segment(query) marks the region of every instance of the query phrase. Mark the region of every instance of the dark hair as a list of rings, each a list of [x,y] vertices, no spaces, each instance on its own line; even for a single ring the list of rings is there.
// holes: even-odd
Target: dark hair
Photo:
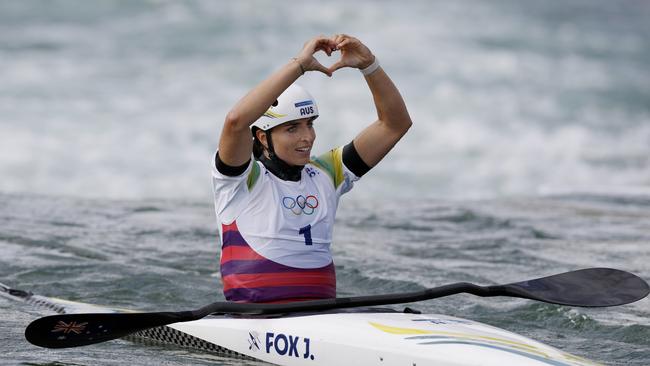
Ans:
[[[253,127],[252,130],[253,137],[254,141],[253,148],[253,155],[255,159],[259,159],[259,157],[263,154],[264,148],[264,147],[257,137],[256,133],[258,129],[259,130],[261,130],[257,127]]]
[[[256,132],[261,129],[258,127],[253,126],[251,131],[253,136],[254,141],[253,150],[253,154],[254,158],[259,160],[260,156],[262,156],[263,153],[265,148],[264,147],[257,137]],[[277,99],[272,103],[272,107],[274,107],[278,106],[279,101]]]

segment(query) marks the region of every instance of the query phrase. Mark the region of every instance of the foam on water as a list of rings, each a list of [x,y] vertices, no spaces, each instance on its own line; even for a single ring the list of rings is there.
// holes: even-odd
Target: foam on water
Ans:
[[[214,3],[209,1],[156,1],[135,3],[106,0],[90,5],[74,1],[3,3],[0,18],[0,172],[0,190],[121,198],[160,197],[209,197],[208,165],[226,112],[246,91],[296,53],[308,36],[346,32],[357,35],[371,47],[403,93],[415,124],[410,133],[376,170],[375,179],[367,179],[366,196],[392,193],[405,197],[422,196],[472,198],[614,187],[619,190],[650,186],[650,97],[649,46],[648,7],[643,3],[630,1],[624,6],[602,2],[575,1],[568,4],[523,4],[514,1],[412,2],[405,4],[362,2],[290,2],[280,6],[267,2]],[[314,73],[300,81],[314,92],[322,108],[315,153],[346,142],[375,117],[370,95],[360,75],[355,70],[341,70],[331,80]],[[394,190],[408,181],[413,189]],[[319,55],[325,65],[334,62]]]
[[[608,195],[573,195],[531,199],[449,202],[430,200],[374,200],[345,198],[337,222],[332,250],[337,268],[337,284],[339,296],[404,292],[464,281],[485,285],[515,282],[587,267],[612,267],[628,270],[646,279],[650,277],[648,264],[650,223],[650,198]],[[218,270],[219,246],[211,204],[191,201],[138,200],[134,201],[87,200],[28,195],[0,194],[0,282],[38,294],[114,307],[154,311],[192,309],[223,298]],[[623,362],[628,365],[646,365],[650,360],[640,349],[650,347],[649,298],[624,306],[605,309],[575,309],[511,298],[482,298],[464,294],[408,305],[426,313],[439,313],[477,320],[514,331],[579,355],[609,363]],[[0,333],[10,335],[0,347],[8,364],[50,361],[105,365],[115,363],[101,357],[107,351],[113,352],[116,360],[128,360],[135,365],[148,365],[152,357],[164,364],[194,363],[197,355],[132,345],[122,340],[68,352],[27,348],[21,334],[27,324],[41,314],[35,309],[0,300],[0,310],[12,321],[0,323]],[[225,365],[233,363],[216,359],[215,364]],[[131,352],[141,356],[131,359]]]

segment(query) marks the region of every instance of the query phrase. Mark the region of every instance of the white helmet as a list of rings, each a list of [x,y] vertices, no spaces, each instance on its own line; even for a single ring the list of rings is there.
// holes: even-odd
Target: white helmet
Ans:
[[[306,118],[315,118],[319,115],[317,106],[313,97],[302,87],[296,84],[292,84],[279,96],[276,103],[272,106],[255,122],[251,126],[251,128],[256,127],[266,131],[286,122]]]

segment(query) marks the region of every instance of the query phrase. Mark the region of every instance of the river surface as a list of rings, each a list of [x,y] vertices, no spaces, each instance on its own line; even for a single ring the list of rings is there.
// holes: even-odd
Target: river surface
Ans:
[[[650,279],[650,197],[590,195],[576,195],[459,202],[432,200],[402,201],[349,199],[340,208],[333,249],[337,271],[339,296],[411,291],[462,281],[484,284],[509,283],[586,267],[612,267],[630,271]],[[218,270],[219,245],[212,206],[206,202],[151,200],[117,201],[0,194],[0,244],[0,279],[7,284],[43,295],[110,306],[152,311],[193,309],[223,298]],[[650,299],[629,305],[602,309],[580,309],[506,298],[479,298],[467,294],[409,305],[424,312],[446,314],[476,320],[517,332],[583,357],[614,365],[647,365],[650,361]],[[41,350],[27,344],[22,335],[26,325],[44,311],[0,298],[3,364],[58,365],[110,365],[115,363],[180,365],[193,364],[240,365],[242,361],[229,361],[173,349],[150,347],[119,341],[70,350]]]

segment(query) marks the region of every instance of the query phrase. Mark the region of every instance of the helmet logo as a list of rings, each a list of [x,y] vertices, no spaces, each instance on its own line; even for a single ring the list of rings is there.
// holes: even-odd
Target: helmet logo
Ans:
[[[305,101],[294,103],[295,108],[299,108],[300,116],[304,116],[309,115],[314,113],[313,102],[312,100],[305,100]]]
[[[313,114],[314,112],[313,106],[308,106],[310,107],[306,107],[300,108],[300,115],[303,116]]]
[[[295,107],[301,107],[309,105],[313,105],[313,101],[309,100],[307,100],[305,101],[299,102],[294,104]]]

